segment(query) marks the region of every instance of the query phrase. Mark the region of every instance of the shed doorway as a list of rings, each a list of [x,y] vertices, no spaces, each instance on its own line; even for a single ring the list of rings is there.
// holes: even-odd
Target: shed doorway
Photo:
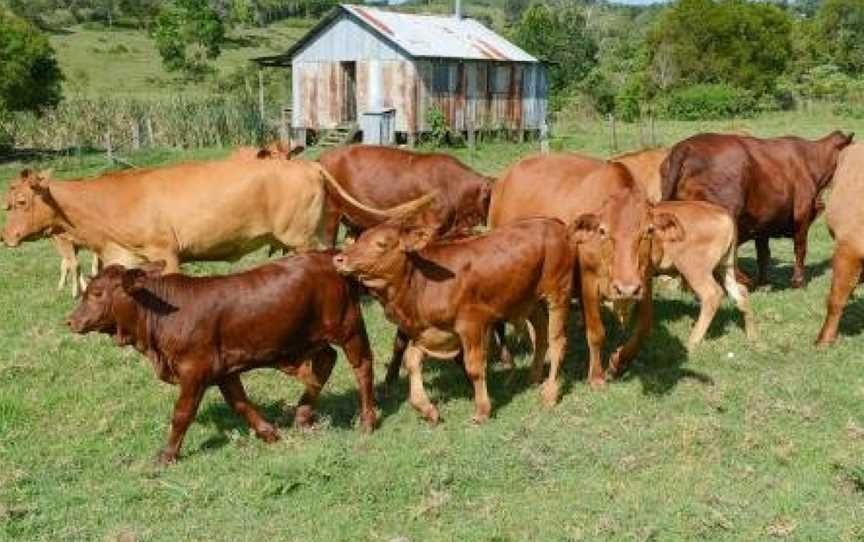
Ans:
[[[342,124],[357,123],[356,75],[356,62],[351,62],[340,62],[341,66],[344,84],[344,91],[342,109]]]

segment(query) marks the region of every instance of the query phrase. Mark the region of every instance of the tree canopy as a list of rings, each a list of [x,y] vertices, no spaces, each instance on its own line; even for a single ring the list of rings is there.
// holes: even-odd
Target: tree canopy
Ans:
[[[61,98],[61,84],[63,77],[55,57],[55,53],[44,34],[28,21],[0,8],[0,110],[17,111],[38,111],[57,104]]]

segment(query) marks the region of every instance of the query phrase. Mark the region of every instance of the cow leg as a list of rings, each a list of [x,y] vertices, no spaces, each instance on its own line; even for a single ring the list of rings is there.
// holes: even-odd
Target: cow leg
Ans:
[[[371,433],[375,428],[377,420],[373,387],[374,383],[374,370],[373,355],[366,334],[362,330],[343,345],[343,349],[349,362],[353,369],[358,388],[361,414],[361,427],[364,433]]]
[[[297,369],[295,375],[305,386],[305,391],[298,402],[295,413],[294,426],[300,428],[310,428],[314,421],[314,406],[322,389],[329,377],[336,362],[337,354],[331,347],[327,346],[314,354],[311,359],[303,362]]]
[[[746,287],[736,281],[735,271],[733,266],[728,266],[723,270],[724,286],[727,293],[735,302],[744,319],[745,334],[750,341],[756,340],[757,336],[755,321],[749,299],[749,293]]]
[[[339,209],[338,209],[328,201],[323,220],[323,240],[328,248],[334,248],[336,245],[339,227],[341,222],[342,215]]]
[[[791,283],[794,288],[800,288],[804,286],[806,281],[805,270],[805,265],[809,228],[811,223],[809,218],[796,222],[793,240],[795,256],[795,260],[792,279]]]
[[[839,242],[836,247],[832,262],[832,281],[831,288],[827,301],[827,312],[826,317],[816,342],[819,345],[829,345],[836,340],[841,316],[850,296],[857,284],[862,268],[862,263],[860,257],[847,243]]]
[[[767,281],[768,268],[770,264],[771,256],[769,243],[769,239],[766,237],[756,237],[754,241],[757,255],[757,274],[756,287],[767,284],[768,280]]]
[[[539,384],[543,378],[543,372],[546,358],[548,351],[548,327],[549,317],[547,309],[544,305],[540,304],[530,316],[531,330],[532,328],[531,339],[534,348],[530,376],[532,384]],[[524,323],[521,326],[525,328]]]
[[[462,345],[466,373],[473,385],[474,389],[475,412],[472,417],[472,421],[479,424],[488,421],[491,411],[491,403],[488,395],[486,374],[487,370],[487,357],[490,326],[473,322],[459,332]]]
[[[424,355],[423,351],[409,343],[405,353],[404,361],[409,379],[409,403],[433,426],[437,424],[439,420],[439,414],[437,409],[428,398],[423,385],[422,371],[422,367]]]
[[[605,384],[605,377],[601,359],[602,352],[605,341],[605,327],[602,320],[600,309],[601,309],[598,285],[595,278],[582,274],[582,307],[586,341],[588,345],[589,353],[588,384],[595,389],[602,388]]]
[[[635,331],[628,341],[612,355],[609,368],[611,378],[618,378],[624,373],[631,362],[637,355],[642,342],[650,333],[653,322],[653,309],[652,280],[649,279],[644,281],[644,292],[642,297],[639,301],[637,317],[637,322]]]
[[[569,305],[566,301],[560,304],[550,304],[549,308],[548,327],[550,370],[542,392],[544,403],[547,407],[554,406],[558,400],[560,385],[560,369],[565,353],[567,341],[566,327]]]
[[[180,394],[176,402],[171,423],[171,429],[167,445],[159,455],[159,460],[163,465],[175,462],[179,453],[186,431],[195,417],[206,387],[202,379],[190,377],[180,379]]]
[[[218,385],[221,393],[226,402],[236,413],[244,418],[249,426],[253,429],[258,437],[268,443],[276,442],[279,438],[278,433],[274,426],[267,422],[260,414],[248,398],[248,397],[238,374],[232,374],[221,381]]]
[[[694,350],[703,339],[718,309],[723,296],[723,290],[715,280],[710,269],[701,268],[697,269],[679,268],[681,274],[693,290],[700,302],[700,311],[699,316],[691,331],[687,345],[688,350]]]
[[[393,389],[398,379],[404,356],[405,351],[408,345],[408,338],[403,332],[397,329],[394,339],[391,359],[389,363],[385,379],[385,389],[389,390]]]

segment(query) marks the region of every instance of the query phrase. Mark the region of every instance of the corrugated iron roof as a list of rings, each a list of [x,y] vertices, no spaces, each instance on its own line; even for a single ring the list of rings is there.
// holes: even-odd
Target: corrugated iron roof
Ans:
[[[357,5],[341,4],[341,8],[363,21],[378,32],[381,36],[397,45],[414,57],[427,57],[529,62],[537,62],[537,59],[475,20],[468,18],[458,18],[454,16],[439,16],[407,14]]]
[[[266,65],[285,65],[307,43],[317,35],[342,13],[347,13],[357,19],[384,39],[404,51],[410,56],[418,58],[443,58],[536,63],[537,59],[475,20],[450,16],[417,15],[390,11],[360,5],[340,4],[283,55],[252,59]]]

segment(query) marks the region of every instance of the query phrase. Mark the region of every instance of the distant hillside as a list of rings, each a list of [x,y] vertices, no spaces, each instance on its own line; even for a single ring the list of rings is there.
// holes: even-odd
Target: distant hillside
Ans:
[[[80,94],[95,96],[116,95],[155,95],[180,92],[204,93],[212,91],[212,82],[178,84],[175,75],[165,71],[152,41],[143,30],[116,27],[112,29],[92,24],[73,26],[53,34],[50,39],[56,50],[61,67],[66,77],[65,95]],[[248,64],[249,58],[283,52],[310,28],[316,21],[292,18],[280,21],[263,28],[242,28],[232,30],[221,55],[214,63],[218,77],[224,77]]]

